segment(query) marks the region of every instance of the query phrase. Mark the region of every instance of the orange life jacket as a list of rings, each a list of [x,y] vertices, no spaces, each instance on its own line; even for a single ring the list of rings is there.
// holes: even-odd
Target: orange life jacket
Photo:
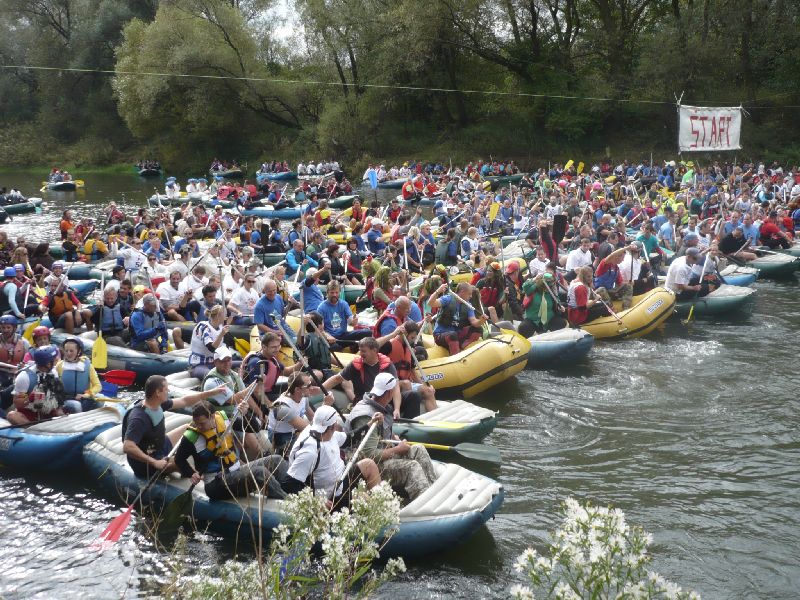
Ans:
[[[388,356],[391,361],[394,365],[397,371],[399,380],[410,380],[413,374],[412,361],[410,350],[402,337],[396,337],[390,341],[392,349]]]

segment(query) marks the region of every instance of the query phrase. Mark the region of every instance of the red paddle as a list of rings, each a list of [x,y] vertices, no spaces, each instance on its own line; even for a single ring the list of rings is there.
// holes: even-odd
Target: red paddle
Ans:
[[[136,373],[132,371],[122,370],[112,370],[104,373],[103,378],[106,382],[121,386],[128,386],[133,384],[136,379]]]

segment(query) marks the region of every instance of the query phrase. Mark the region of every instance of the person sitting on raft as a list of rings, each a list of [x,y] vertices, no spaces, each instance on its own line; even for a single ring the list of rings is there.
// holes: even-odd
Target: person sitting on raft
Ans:
[[[82,308],[77,296],[62,282],[51,280],[48,293],[40,303],[40,312],[47,312],[49,318],[56,328],[62,328],[68,333],[73,333],[75,328],[86,323],[87,329],[91,329],[91,310]]]
[[[595,273],[594,280],[595,293],[602,298],[607,304],[611,303],[612,299],[622,299],[622,310],[630,309],[632,303],[632,296],[633,286],[628,282],[623,280],[619,266],[625,256],[625,253],[628,247],[616,249],[600,262]]]
[[[6,418],[13,425],[23,425],[51,419],[55,417],[64,415],[64,392],[62,384],[53,368],[58,355],[58,351],[55,346],[49,345],[34,350],[32,354],[35,364],[19,372],[14,381],[13,409],[8,412]]]
[[[526,338],[535,334],[564,328],[567,324],[562,314],[564,310],[560,303],[556,300],[555,293],[556,280],[553,274],[549,272],[543,272],[532,279],[528,279],[523,283],[522,290],[525,297],[523,301],[525,308],[524,317],[518,329],[519,334]]]
[[[63,359],[56,364],[55,371],[60,378],[63,386],[65,398],[64,409],[65,413],[75,413],[84,412],[100,407],[95,398],[101,391],[101,384],[96,371],[89,358],[83,355],[84,351],[83,344],[78,337],[72,337],[65,340],[62,344]]]
[[[584,323],[609,314],[606,308],[597,297],[592,295],[593,272],[591,267],[586,266],[576,269],[576,278],[570,283],[567,294],[567,316],[570,324],[574,327],[578,327]]]
[[[685,255],[674,259],[670,265],[664,287],[674,292],[677,296],[677,300],[690,300],[699,297],[701,290],[701,286],[699,281],[693,284],[691,283],[692,275],[692,267],[703,260],[701,252],[697,247],[687,248]]]
[[[175,455],[175,465],[182,475],[190,478],[194,485],[204,480],[204,493],[213,501],[247,496],[252,493],[260,492],[271,498],[284,498],[286,494],[274,474],[281,468],[283,461],[280,456],[273,455],[244,462],[240,459],[239,443],[234,434],[235,423],[226,435],[230,418],[224,411],[215,410],[208,401],[203,400],[193,406],[192,421],[183,433]],[[243,401],[241,410],[246,410],[246,402]]]
[[[489,318],[485,315],[476,318],[474,307],[466,303],[472,295],[472,286],[466,282],[460,282],[457,287],[455,293],[445,293],[449,289],[447,284],[442,284],[431,296],[429,300],[430,307],[441,311],[434,329],[434,339],[436,344],[449,350],[451,357],[482,337],[482,325]]]
[[[159,308],[157,298],[149,292],[142,297],[142,308],[135,308],[130,318],[131,348],[135,350],[157,354],[162,354],[167,351],[169,339],[166,322]]]

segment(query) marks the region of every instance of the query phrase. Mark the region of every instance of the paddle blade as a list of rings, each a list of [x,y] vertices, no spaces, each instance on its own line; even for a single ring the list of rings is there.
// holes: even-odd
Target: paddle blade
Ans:
[[[115,398],[119,390],[118,386],[112,383],[105,381],[101,381],[101,393],[104,397],[111,398]]]
[[[236,350],[244,359],[250,351],[250,345],[249,341],[241,338],[235,338],[234,343]]]
[[[23,338],[30,343],[29,344],[33,345],[33,340],[32,338],[33,330],[41,324],[41,319],[37,319],[29,324],[25,329],[23,333]]]
[[[181,494],[177,497],[168,505],[167,505],[162,513],[158,529],[165,528],[169,530],[176,530],[182,523],[184,518],[188,513],[191,507],[192,499],[192,490],[194,485],[188,491]]]
[[[490,209],[489,218],[490,222],[494,221],[498,213],[500,208],[500,204],[497,202],[493,202],[491,207]]]
[[[111,370],[113,371],[108,371],[103,375],[103,379],[108,382],[121,386],[128,386],[133,384],[136,379],[136,373],[132,371],[118,370]]]
[[[559,215],[554,215],[553,220],[552,236],[556,243],[560,243],[562,241],[567,230],[568,218],[566,214],[557,214]]]
[[[107,369],[107,345],[101,333],[95,341],[92,347],[92,364],[95,369]]]
[[[584,162],[580,162],[578,165],[577,170],[577,174],[582,174],[584,169]]]
[[[130,505],[123,513],[114,518],[111,522],[103,531],[97,539],[91,544],[90,548],[99,551],[104,549],[119,540],[122,534],[129,524],[132,516],[133,505]]]
[[[461,456],[468,459],[497,464],[502,464],[502,458],[498,449],[487,445],[464,442],[452,447],[452,450]]]

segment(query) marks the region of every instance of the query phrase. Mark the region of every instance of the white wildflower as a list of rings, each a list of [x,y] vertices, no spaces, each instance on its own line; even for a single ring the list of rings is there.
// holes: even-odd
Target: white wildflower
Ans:
[[[509,589],[511,597],[517,600],[534,600],[534,593],[529,587],[520,585],[514,585]]]

